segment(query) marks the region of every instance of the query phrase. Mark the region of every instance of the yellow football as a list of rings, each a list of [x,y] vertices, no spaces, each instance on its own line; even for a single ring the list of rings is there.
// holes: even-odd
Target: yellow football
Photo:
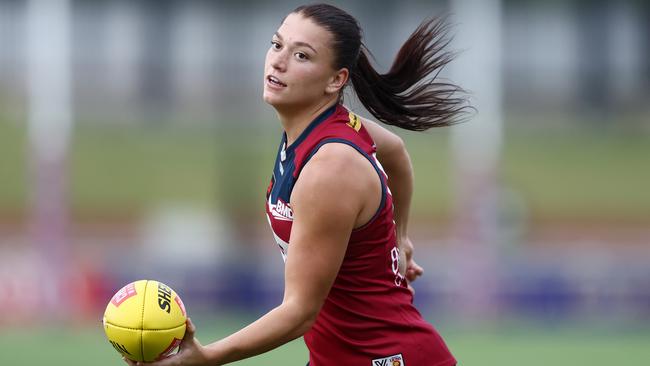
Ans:
[[[140,280],[128,284],[118,291],[112,298],[106,308],[103,319],[104,330],[110,343],[117,351],[130,360],[150,362],[167,357],[175,352],[184,336],[186,328],[186,311],[182,301],[175,291],[168,286],[160,282],[152,280]]]

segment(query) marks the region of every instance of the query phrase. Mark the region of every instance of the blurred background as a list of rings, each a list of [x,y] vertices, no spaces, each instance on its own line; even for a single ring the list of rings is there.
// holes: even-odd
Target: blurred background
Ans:
[[[271,38],[284,16],[301,3],[292,1],[254,1],[0,0],[0,364],[77,364],[84,359],[100,366],[122,362],[104,337],[100,321],[109,297],[126,283],[143,278],[163,280],[182,296],[204,344],[236,330],[282,302],[283,263],[264,215],[264,199],[282,129],[273,110],[261,100],[264,58]],[[580,1],[490,0],[408,1],[333,1],[359,19],[378,69],[387,72],[395,54],[411,32],[427,17],[447,15],[457,59],[439,75],[468,89],[478,112],[466,124],[420,133],[391,129],[405,139],[417,175],[409,231],[425,274],[415,283],[417,307],[439,330],[462,365],[638,365],[650,363],[650,149],[650,3],[643,1]],[[308,354],[300,339],[269,354],[238,363],[242,365],[305,364]],[[349,91],[345,103],[355,112],[371,118]]]

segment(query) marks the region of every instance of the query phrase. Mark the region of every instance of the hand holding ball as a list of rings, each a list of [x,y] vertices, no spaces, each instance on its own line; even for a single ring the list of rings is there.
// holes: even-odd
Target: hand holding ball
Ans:
[[[118,291],[107,305],[103,320],[104,330],[109,341],[115,349],[125,357],[131,360],[149,362],[162,359],[174,353],[180,344],[185,334],[187,315],[182,301],[176,292],[166,285],[160,282],[151,280],[140,280],[128,284]]]

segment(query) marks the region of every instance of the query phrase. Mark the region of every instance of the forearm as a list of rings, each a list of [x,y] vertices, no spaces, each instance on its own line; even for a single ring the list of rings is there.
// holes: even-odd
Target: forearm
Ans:
[[[214,365],[220,365],[254,356],[266,352],[303,335],[311,326],[313,319],[297,306],[287,303],[283,303],[256,321],[239,331],[223,339],[206,346],[207,355]]]

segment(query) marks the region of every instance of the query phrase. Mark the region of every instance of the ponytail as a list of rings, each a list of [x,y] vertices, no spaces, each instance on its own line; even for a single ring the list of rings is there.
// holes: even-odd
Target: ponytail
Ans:
[[[422,23],[403,45],[399,51],[389,72],[385,74],[379,74],[370,63],[369,52],[365,46],[361,45],[357,62],[351,73],[351,80],[357,96],[366,109],[381,122],[414,131],[422,131],[435,127],[447,126],[464,121],[470,108],[462,88],[451,83],[439,81],[437,77],[440,72],[453,58],[453,54],[444,50],[450,41],[447,37],[448,29],[442,21],[434,18]],[[432,78],[425,80],[429,74],[433,74]]]
[[[407,40],[400,49],[393,64],[388,73],[379,75],[370,62],[369,52],[361,40],[361,29],[356,19],[341,9],[328,4],[314,4],[297,7],[294,11],[312,20],[332,33],[332,46],[334,53],[334,69],[348,68],[352,84],[359,99],[366,109],[381,122],[414,131],[422,131],[435,127],[446,126],[464,121],[472,108],[469,104],[464,90],[456,85],[438,80],[439,73],[453,58],[453,54],[445,50],[449,43],[448,28],[442,19],[434,18],[423,22]]]

